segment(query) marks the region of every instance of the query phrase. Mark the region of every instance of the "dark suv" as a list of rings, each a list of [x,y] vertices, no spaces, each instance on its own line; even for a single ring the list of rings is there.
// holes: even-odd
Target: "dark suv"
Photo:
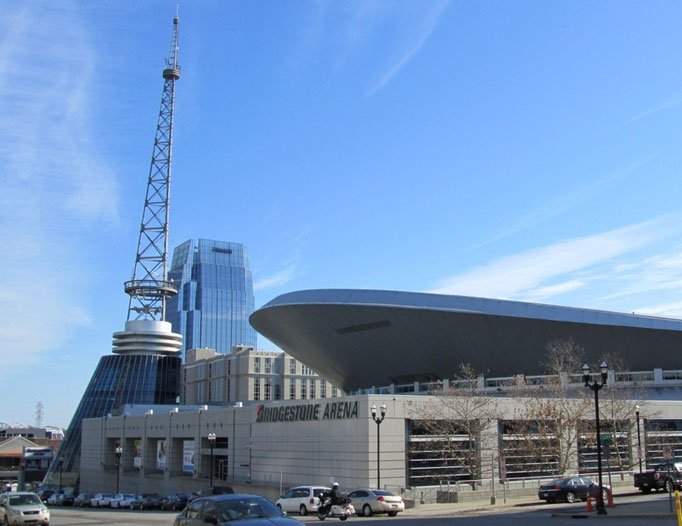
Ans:
[[[235,494],[232,488],[228,486],[209,486],[207,487],[203,487],[193,493],[189,500],[191,502],[196,499],[202,497],[208,497],[216,495],[231,494]]]

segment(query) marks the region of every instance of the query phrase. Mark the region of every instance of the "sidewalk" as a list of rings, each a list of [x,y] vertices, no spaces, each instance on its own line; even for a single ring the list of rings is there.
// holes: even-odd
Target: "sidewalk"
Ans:
[[[508,499],[506,504],[499,498],[494,506],[484,501],[461,503],[441,503],[423,504],[406,510],[399,515],[407,517],[428,517],[460,515],[479,515],[514,512],[521,512],[525,509],[529,511],[541,511],[550,512],[552,517],[600,519],[616,518],[677,519],[674,496],[672,506],[673,511],[671,515],[669,502],[667,494],[655,495],[647,497],[635,492],[614,494],[614,507],[606,507],[607,515],[597,515],[594,501],[592,502],[593,512],[587,512],[587,504],[583,502],[569,507],[563,506],[553,511],[552,508],[557,505],[546,504],[538,500],[527,497]]]

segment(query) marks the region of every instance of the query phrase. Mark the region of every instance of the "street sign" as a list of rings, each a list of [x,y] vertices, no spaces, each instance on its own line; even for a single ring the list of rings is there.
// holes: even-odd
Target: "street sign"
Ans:
[[[602,446],[606,446],[611,444],[613,438],[611,434],[604,434],[600,436],[600,443]]]
[[[673,458],[673,451],[671,446],[664,446],[662,449],[663,457],[668,460]]]

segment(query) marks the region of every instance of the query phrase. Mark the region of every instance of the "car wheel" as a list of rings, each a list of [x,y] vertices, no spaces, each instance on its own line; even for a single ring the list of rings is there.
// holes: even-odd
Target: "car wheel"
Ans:
[[[552,498],[548,498],[547,501],[547,503],[556,503],[556,499]]]
[[[342,521],[343,521],[347,520],[348,516],[345,515],[338,518]]]
[[[397,516],[397,512],[388,512],[388,516],[393,517]]]
[[[371,508],[369,504],[365,504],[362,509],[363,516],[367,517],[371,517],[373,513]]]
[[[300,508],[299,509],[300,515],[303,516],[307,515],[307,509],[305,505],[301,504]]]
[[[566,499],[568,503],[574,503],[576,500],[576,494],[573,492],[568,492],[566,496]]]

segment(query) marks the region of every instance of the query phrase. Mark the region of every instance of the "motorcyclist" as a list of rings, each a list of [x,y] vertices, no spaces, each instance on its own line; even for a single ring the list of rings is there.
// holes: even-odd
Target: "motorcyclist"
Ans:
[[[332,505],[340,505],[345,503],[345,500],[339,488],[338,482],[334,482],[332,486],[331,497],[332,501]]]
[[[339,488],[338,482],[333,482],[331,491],[328,491],[322,494],[323,500],[329,499],[323,507],[325,512],[328,512],[331,506],[345,503],[345,500]]]

